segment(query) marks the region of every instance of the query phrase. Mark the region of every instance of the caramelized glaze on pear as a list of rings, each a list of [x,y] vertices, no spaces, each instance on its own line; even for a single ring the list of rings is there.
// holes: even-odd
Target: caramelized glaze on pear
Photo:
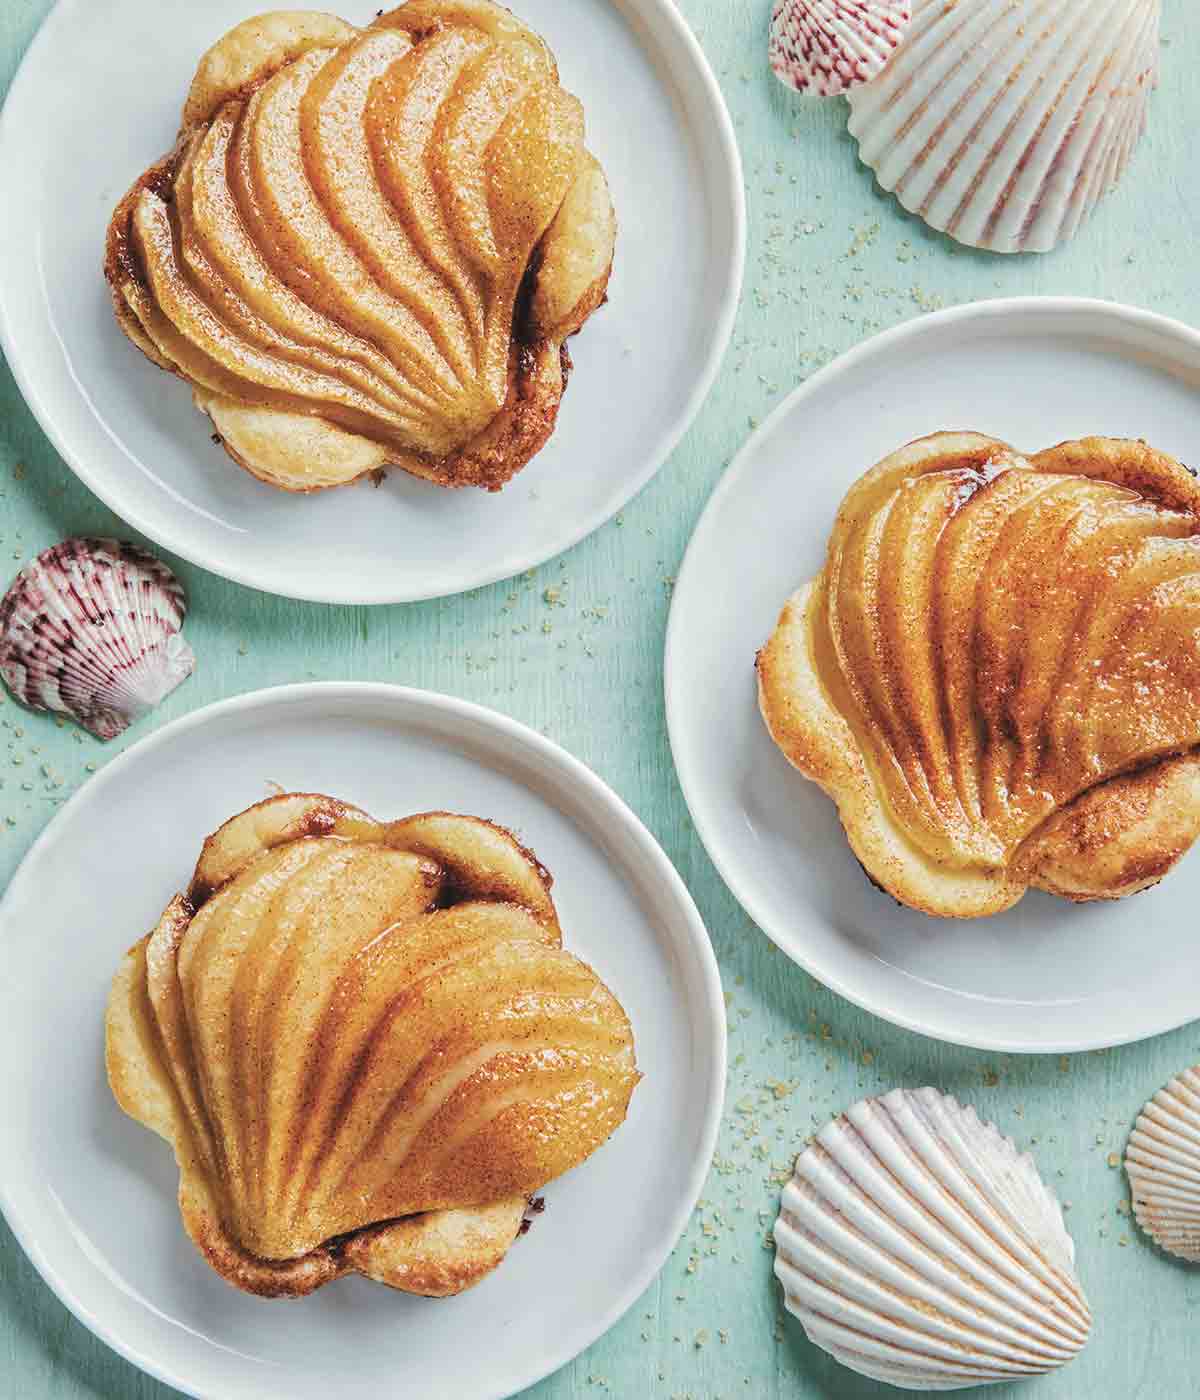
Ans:
[[[327,796],[286,793],[239,814],[206,841],[187,894],[175,896],[155,931],[131,949],[115,978],[107,1019],[107,1066],[113,1093],[124,1110],[173,1144],[180,1169],[180,1207],[188,1234],[220,1273],[241,1288],[269,1295],[304,1293],[352,1269],[413,1293],[457,1293],[497,1265],[516,1234],[529,1196],[582,1161],[621,1124],[638,1077],[630,1025],[621,1007],[588,966],[563,949],[547,873],[505,830],[474,818],[434,812],[384,825]]]
[[[140,178],[114,211],[105,266],[119,324],[154,362],[186,379],[233,458],[269,483],[297,491],[337,485],[391,463],[442,485],[501,486],[540,449],[552,431],[569,364],[564,345],[605,297],[616,226],[603,170],[585,148],[583,108],[559,86],[555,62],[544,42],[491,0],[412,0],[361,31],[329,15],[282,11],[247,20],[224,36],[201,60],[188,95],[176,148]]]
[[[972,916],[1007,909],[1032,885],[1074,900],[1111,899],[1137,892],[1163,878],[1200,833],[1200,486],[1181,463],[1138,442],[1095,438],[1060,445],[1027,459],[994,438],[945,432],[908,445],[884,460],[853,487],[840,508],[822,573],[789,600],[758,662],[761,708],[771,733],[790,761],[834,797],[854,851],[872,879],[903,902],[930,914]]]

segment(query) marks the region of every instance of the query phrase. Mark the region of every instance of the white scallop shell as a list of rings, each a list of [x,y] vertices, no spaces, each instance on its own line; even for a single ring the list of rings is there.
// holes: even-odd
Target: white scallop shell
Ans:
[[[945,1390],[1043,1373],[1070,1361],[1087,1341],[1092,1318],[1074,1269],[1074,1249],[1056,1199],[1042,1181],[1032,1160],[970,1109],[930,1087],[861,1101],[825,1128],[797,1159],[775,1227],[776,1273],[783,1286],[786,1306],[801,1321],[810,1340],[855,1371],[906,1389]]]
[[[850,92],[850,131],[858,140],[860,157],[907,209],[963,243],[998,252],[1045,251],[1071,236],[1100,198],[1117,184],[1145,127],[1149,97],[1157,78],[1161,0],[922,0],[915,0],[913,20],[902,45],[877,79]]]
[[[878,75],[899,44],[912,17],[912,0],[776,0],[771,19],[768,53],[770,68],[783,83],[801,92],[819,96],[835,96]]]
[[[68,714],[100,739],[112,739],[176,688],[194,669],[194,655],[179,633],[187,608],[182,587],[167,566],[138,546],[107,539],[73,538],[46,549],[19,573],[0,602],[0,674],[18,701],[34,709]]]
[[[1164,1087],[1143,1108],[1126,1148],[1125,1163],[1137,1222],[1163,1249],[1190,1262],[1200,1262],[1200,1065],[1183,1072]]]

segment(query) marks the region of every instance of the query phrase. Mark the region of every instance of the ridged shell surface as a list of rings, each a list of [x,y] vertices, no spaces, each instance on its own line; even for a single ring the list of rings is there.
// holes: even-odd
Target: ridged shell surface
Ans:
[[[854,1371],[911,1390],[945,1390],[1045,1373],[1071,1360],[1087,1342],[1092,1317],[1075,1272],[1074,1250],[1057,1201],[1042,1181],[1032,1160],[971,1109],[929,1087],[861,1101],[824,1129],[798,1158],[775,1225],[776,1265],[788,1310],[802,1322],[809,1339]]]
[[[33,709],[67,714],[102,740],[114,738],[176,688],[194,669],[194,655],[180,634],[187,608],[182,586],[167,566],[138,546],[107,539],[72,538],[48,548],[21,571],[0,602],[0,673],[16,698]]]
[[[907,209],[963,243],[998,252],[1046,251],[1072,235],[1100,198],[1119,182],[1146,124],[1148,100],[1157,78],[1161,0],[915,0],[913,19],[901,48],[874,82],[852,89],[850,131],[858,139],[860,157]]]
[[[506,831],[475,818],[435,812],[386,824],[320,795],[284,794],[235,817],[208,840],[187,895],[172,902],[155,932],[132,949],[115,981],[108,1022],[108,1069],[115,1095],[128,1112],[173,1141],[181,1172],[180,1203],[190,1235],[220,1271],[253,1291],[307,1291],[308,1272],[346,1265],[342,1237],[406,1217],[520,1201],[583,1160],[619,1126],[638,1078],[629,1019],[593,970],[562,948],[547,875]]]
[[[1163,1249],[1189,1262],[1200,1263],[1200,1065],[1185,1071],[1165,1086],[1143,1108],[1127,1146],[1125,1161],[1135,1215],[1140,1225]]]
[[[779,80],[798,91],[817,96],[836,96],[876,76],[899,45],[912,15],[912,0],[777,0],[772,16],[768,52],[769,64]]]
[[[1077,900],[1123,897],[1163,878],[1200,834],[1200,487],[1183,464],[1139,441],[1093,438],[1060,444],[1028,457],[984,434],[943,433],[904,446],[861,477],[840,505],[822,573],[787,602],[775,633],[759,656],[760,702],[771,733],[790,761],[834,797],[854,852],[876,882],[910,906],[938,915],[975,916],[1009,907],[1031,885]]]
[[[602,170],[585,149],[582,105],[559,86],[554,58],[542,40],[501,7],[482,0],[412,0],[360,30],[333,17],[282,12],[245,21],[203,58],[190,92],[177,148],[140,178],[112,216],[106,267],[120,325],[150,358],[189,381],[239,462],[275,484],[301,490],[333,485],[387,460],[445,484],[500,485],[548,436],[563,386],[559,346],[601,296],[612,254],[612,213]],[[324,467],[304,473],[304,460],[315,455]]]

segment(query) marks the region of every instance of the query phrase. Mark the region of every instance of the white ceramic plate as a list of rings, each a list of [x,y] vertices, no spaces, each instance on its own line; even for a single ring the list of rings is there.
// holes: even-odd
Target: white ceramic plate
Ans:
[[[971,304],[908,323],[859,346],[795,391],[751,438],[716,490],[695,532],[675,589],[666,656],[667,713],[675,762],[696,827],[712,859],[748,913],[786,953],[838,993],[897,1024],[959,1044],[1014,1051],[1065,1051],[1111,1045],[1156,1034],[1200,1016],[1199,849],[1153,891],[1114,904],[1081,906],[1033,892],[1003,916],[964,923],[931,919],[901,908],[869,885],[846,843],[832,802],[788,765],[767,734],[757,709],[753,661],[791,591],[820,570],[837,508],[851,483],[891,449],[940,429],[978,429],[1031,451],[1089,434],[1144,438],[1186,462],[1200,464],[1200,334],[1164,318],[1098,301],[1024,299]]]
[[[674,868],[640,822],[602,782],[556,745],[496,713],[447,697],[382,685],[327,684],[265,690],[204,709],[165,727],[112,762],[62,810],[27,856],[0,907],[4,976],[0,981],[0,1203],[14,1232],[47,1282],[86,1325],[135,1364],[191,1394],[242,1400],[453,1396],[457,1400],[508,1396],[565,1363],[609,1328],[651,1282],[686,1223],[704,1180],[715,1142],[724,1085],[725,1026],[719,977],[703,923]],[[174,1198],[178,1176],[168,1147],[116,1109],[103,1069],[102,1019],[110,978],[124,949],[145,931],[190,871],[203,836],[231,814],[266,795],[268,783],[341,795],[383,818],[441,807],[491,817],[515,829],[549,867],[568,946],[596,967],[632,1017],[642,1080],[625,1123],[590,1160],[546,1189],[547,1208],[493,1276],[455,1300],[421,1300],[351,1277],[290,1305],[241,1295],[212,1272],[183,1235]]]
[[[515,574],[570,547],[605,521],[645,485],[681,437],[706,395],[731,332],[744,262],[745,214],[740,164],[729,118],[706,58],[670,0],[515,0],[521,17],[544,35],[557,55],[563,81],[586,105],[589,144],[608,172],[620,228],[609,302],[570,343],[575,366],[552,441],[501,494],[443,490],[394,471],[378,492],[365,484],[308,497],[292,496],[254,481],[214,445],[185,385],[155,368],[118,332],[100,267],[111,209],[138,174],[173,144],[181,103],[199,55],[228,27],[270,4],[263,0],[60,0],[30,47],[0,119],[0,340],[23,393],[57,450],[94,492],[142,533],[194,563],[268,592],[331,602],[384,603],[447,595]],[[320,4],[363,23],[376,12],[374,0]]]

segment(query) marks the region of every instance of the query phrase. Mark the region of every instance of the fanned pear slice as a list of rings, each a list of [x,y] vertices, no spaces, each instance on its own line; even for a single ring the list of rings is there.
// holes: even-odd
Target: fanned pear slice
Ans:
[[[395,210],[423,258],[454,290],[460,312],[477,346],[482,343],[487,299],[486,284],[475,268],[459,256],[447,215],[430,173],[430,151],[438,129],[441,109],[469,63],[487,50],[487,40],[472,29],[449,28],[433,33],[394,67],[386,83],[376,83],[370,92],[364,120],[364,134],[381,191]]]
[[[498,1263],[518,1231],[525,1202],[547,1182],[586,1159],[621,1124],[638,1078],[629,1019],[593,970],[563,948],[546,870],[505,830],[480,819],[436,811],[386,824],[322,794],[283,793],[240,813],[206,840],[186,897],[173,899],[155,933],[132,948],[114,979],[107,1020],[107,1062],[114,1095],[124,1109],[173,1143],[180,1170],[180,1207],[186,1229],[211,1264],[235,1286],[270,1296],[301,1294],[352,1270],[411,1291],[446,1294],[471,1285]]]
[[[371,95],[386,75],[412,51],[411,41],[398,30],[369,31],[333,56],[313,79],[300,104],[300,137],[310,183],[330,221],[379,286],[416,316],[466,394],[478,370],[471,334],[451,285],[423,258],[400,217],[380,187],[369,143],[362,140]],[[471,420],[481,427],[503,402],[503,384],[500,393],[483,404]]]
[[[377,355],[378,365],[329,350],[313,332],[333,329],[333,323],[321,319],[315,327],[293,326],[275,313],[276,299],[263,293],[263,282],[271,276],[247,237],[228,188],[225,168],[233,125],[232,114],[222,112],[204,137],[195,141],[182,162],[175,183],[173,213],[178,235],[180,268],[193,289],[236,336],[284,362],[299,365],[305,371],[342,383],[358,401],[374,403],[384,413],[402,415],[412,400],[404,381],[394,380],[388,361]],[[351,338],[345,337],[347,350],[357,348]]]
[[[1089,437],[1028,458],[982,435],[943,433],[908,445],[888,457],[851,488],[839,512],[822,574],[790,599],[758,661],[761,707],[770,732],[789,760],[835,798],[852,848],[874,882],[917,910],[969,918],[1007,909],[1032,885],[1076,900],[1121,898],[1158,882],[1200,834],[1200,650],[1200,487],[1182,464],[1140,442]]]
[[[227,372],[253,388],[249,392],[265,391],[269,395],[283,395],[297,403],[313,403],[327,414],[341,416],[353,424],[370,424],[375,421],[397,434],[408,429],[404,415],[379,403],[336,375],[314,370],[294,360],[286,359],[238,335],[195,290],[181,268],[166,205],[156,196],[145,192],[134,212],[132,230],[157,304],[173,326],[192,345]]]
[[[433,451],[442,452],[456,445],[434,412],[447,410],[459,387],[424,325],[408,309],[380,287],[331,223],[307,178],[301,140],[300,104],[311,83],[331,55],[318,50],[303,57],[260,87],[249,101],[241,129],[248,147],[251,180],[262,223],[253,233],[278,276],[323,313],[381,347],[431,405],[423,431],[444,434],[428,440]]]
[[[111,219],[104,264],[119,326],[154,363],[186,380],[231,457],[263,482],[292,491],[317,491],[397,468],[444,487],[472,485],[498,491],[552,435],[571,364],[564,344],[605,301],[617,227],[603,171],[586,147],[582,107],[560,86],[553,56],[543,40],[493,0],[413,0],[359,30],[330,15],[279,10],[238,25],[203,56],[188,96],[176,149],[137,179]]]
[[[248,159],[244,144],[236,139],[244,108],[232,103],[217,114],[197,150],[192,172],[189,208],[197,239],[224,282],[264,321],[282,337],[314,349],[339,364],[341,373],[371,392],[379,392],[375,385],[382,385],[386,401],[408,406],[424,402],[379,348],[313,308],[276,275],[250,233],[246,219],[255,217],[248,173]]]

